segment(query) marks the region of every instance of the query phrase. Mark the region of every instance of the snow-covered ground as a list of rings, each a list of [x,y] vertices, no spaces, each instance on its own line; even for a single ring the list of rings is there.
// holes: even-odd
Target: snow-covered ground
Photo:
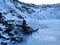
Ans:
[[[23,40],[22,44],[21,42],[17,44],[13,44],[9,43],[8,45],[60,45],[60,4],[48,5],[38,5],[40,6],[31,4],[26,4],[22,2],[17,2],[17,0],[0,0],[0,13],[2,13],[2,16],[6,18],[4,20],[6,21],[11,20],[15,21],[13,23],[14,26],[15,24],[18,25],[16,24],[20,25],[23,20],[23,17],[25,19],[29,27],[33,28],[34,29],[38,29],[36,28],[40,29],[38,31],[33,33],[30,35],[22,35],[24,40]],[[5,25],[1,24],[0,25],[0,29],[1,27],[4,31],[6,27],[7,28]],[[9,36],[3,35],[4,36],[8,37]],[[2,34],[1,30],[0,33],[1,34]],[[0,41],[1,43],[2,38]],[[13,22],[8,22],[11,23]],[[14,27],[16,28],[15,25]],[[8,42],[10,41],[5,41]],[[20,35],[20,32],[19,33]]]
[[[31,35],[27,41],[27,45],[29,44],[32,45],[60,45],[60,20],[38,20],[34,22],[36,22],[35,26],[33,23],[32,26],[33,24],[36,28],[36,25],[38,29],[39,27],[39,31],[35,32],[37,33],[32,34],[32,37]],[[35,21],[31,22],[32,23]]]
[[[27,18],[27,23],[31,24],[28,26],[32,26],[34,28],[39,28],[39,30],[31,35],[27,36],[27,40],[24,41],[24,42],[17,44],[13,44],[16,45],[60,45],[60,20],[55,19],[57,20],[30,20],[32,19],[28,20]]]

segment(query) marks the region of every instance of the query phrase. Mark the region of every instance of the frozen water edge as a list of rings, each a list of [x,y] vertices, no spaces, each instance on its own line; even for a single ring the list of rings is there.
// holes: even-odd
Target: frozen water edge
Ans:
[[[29,26],[33,27],[34,28],[39,28],[39,30],[28,37],[26,41],[22,43],[16,44],[14,45],[60,45],[60,27],[59,29],[60,25],[60,20],[39,20],[41,21],[37,20],[38,21],[34,20],[27,20],[27,23],[31,24]],[[41,25],[43,25],[42,28],[41,27],[40,29]],[[44,28],[43,29],[44,26],[48,26]],[[34,26],[34,24],[35,24],[35,25]]]

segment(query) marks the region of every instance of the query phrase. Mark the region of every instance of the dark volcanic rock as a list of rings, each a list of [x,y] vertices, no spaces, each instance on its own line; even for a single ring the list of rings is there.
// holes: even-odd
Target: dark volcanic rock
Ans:
[[[12,37],[11,40],[11,42],[16,43],[24,41],[23,40],[23,38],[21,37]]]
[[[3,42],[1,42],[1,45],[7,45],[7,43]]]

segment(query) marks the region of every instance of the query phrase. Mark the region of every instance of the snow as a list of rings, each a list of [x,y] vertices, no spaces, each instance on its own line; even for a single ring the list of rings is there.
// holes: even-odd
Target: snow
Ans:
[[[37,29],[38,28],[39,30],[38,31],[31,34],[31,35],[24,35],[22,34],[22,36],[24,38],[24,41],[22,43],[18,43],[18,44],[10,44],[10,43],[8,45],[60,45],[60,7],[42,8],[41,7],[38,7],[37,9],[33,7],[30,7],[26,5],[25,7],[28,7],[30,9],[27,11],[25,8],[25,12],[21,12],[22,11],[15,7],[23,8],[21,6],[24,5],[24,4],[17,3],[18,5],[17,6],[15,5],[16,3],[14,4],[14,2],[11,2],[12,0],[11,1],[10,0],[8,1],[8,0],[5,0],[7,2],[5,3],[2,0],[0,0],[1,3],[0,4],[2,5],[0,6],[0,11],[3,13],[3,15],[6,19],[5,19],[7,21],[7,20],[14,20],[15,22],[13,24],[17,24],[20,25],[22,22],[23,19],[18,18],[17,16],[21,16],[24,17],[25,20],[25,19],[28,25],[28,26],[32,27],[33,29]],[[0,26],[2,29],[8,28],[5,26],[6,25],[0,24]],[[2,36],[6,37],[6,38],[10,38],[7,36],[7,34],[3,34],[1,33],[1,31],[0,31],[0,34],[2,34]],[[5,42],[9,42],[10,40],[6,40]],[[0,39],[0,42],[4,40]],[[13,13],[10,12],[12,9]],[[15,35],[15,37],[18,35]],[[31,12],[31,14],[29,12]],[[11,24],[12,22],[10,22]],[[15,27],[16,29],[17,27]],[[13,31],[11,33],[13,33]],[[28,12],[28,11],[30,11]],[[13,15],[15,15],[13,16]],[[21,34],[21,32],[20,33]],[[48,7],[48,6],[47,6]],[[22,9],[23,10],[23,9]],[[33,10],[33,11],[32,11]],[[15,30],[14,30],[15,31]]]
[[[34,24],[32,20],[31,23],[33,23],[32,25],[33,25],[36,27],[34,28],[38,27],[42,27],[40,26],[36,26],[38,24],[40,25],[41,24],[45,24],[49,27],[47,28],[42,28],[44,27],[40,28],[39,29],[39,30],[31,35],[32,36],[29,36],[27,41],[26,44],[26,45],[30,45],[28,44],[33,45],[60,45],[60,27],[59,29],[60,25],[60,20],[42,20],[38,21],[35,21],[36,25],[35,25]],[[32,26],[32,27],[33,27],[34,26]],[[37,22],[38,22],[38,23],[37,23]]]
[[[27,37],[27,40],[24,41],[24,42],[21,43],[15,44],[14,45],[60,45],[60,28],[59,27],[60,27],[60,20],[38,20],[36,21],[36,20],[33,20],[34,21],[30,20],[28,21],[27,19],[27,23],[29,23],[31,27],[32,26],[33,28],[36,28],[36,27],[41,27],[40,25],[44,24],[48,26],[46,28],[42,27],[42,28],[39,28],[39,30],[37,32],[33,33],[33,34],[25,37]],[[32,21],[29,23],[29,21]],[[33,24],[35,27],[33,27]],[[35,22],[35,25],[34,25]],[[38,25],[38,26],[35,26]],[[32,24],[32,25],[31,24]]]

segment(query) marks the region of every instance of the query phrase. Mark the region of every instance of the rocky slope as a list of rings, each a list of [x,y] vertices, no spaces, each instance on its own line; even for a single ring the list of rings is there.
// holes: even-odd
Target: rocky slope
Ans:
[[[0,0],[0,44],[3,45],[7,45],[7,43],[18,43],[23,41],[24,37],[23,35],[28,34],[32,34],[32,32],[38,31],[36,30],[35,30],[27,25],[26,23],[26,19],[25,21],[24,17],[28,16],[26,15],[22,12],[19,10],[18,6],[20,7],[20,4],[19,2],[12,0]],[[22,11],[23,11],[23,10],[22,9]],[[18,4],[19,4],[19,5],[18,5]]]

